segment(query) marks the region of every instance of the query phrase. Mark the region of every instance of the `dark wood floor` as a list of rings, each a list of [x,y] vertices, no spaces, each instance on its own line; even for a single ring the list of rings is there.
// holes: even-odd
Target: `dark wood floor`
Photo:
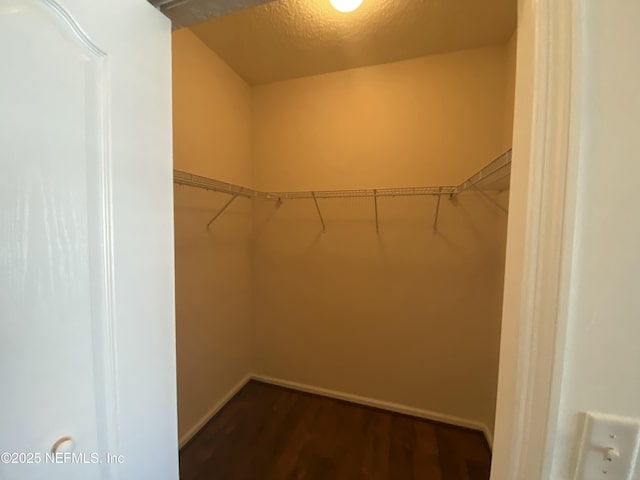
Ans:
[[[485,480],[489,478],[490,452],[482,433],[286,389],[251,381],[180,451],[181,480],[287,480],[292,479],[327,480]]]

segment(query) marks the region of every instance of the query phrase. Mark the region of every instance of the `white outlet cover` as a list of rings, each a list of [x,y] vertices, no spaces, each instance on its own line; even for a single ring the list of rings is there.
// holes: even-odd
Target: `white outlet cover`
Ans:
[[[574,480],[638,480],[636,469],[640,444],[640,419],[623,417],[594,412],[587,412],[576,473]],[[616,454],[607,459],[607,453],[609,449]]]

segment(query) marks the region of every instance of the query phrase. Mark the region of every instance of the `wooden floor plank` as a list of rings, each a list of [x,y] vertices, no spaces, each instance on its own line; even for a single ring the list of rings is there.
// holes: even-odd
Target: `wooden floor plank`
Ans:
[[[251,381],[180,451],[181,480],[488,480],[491,457],[482,433],[288,389]]]

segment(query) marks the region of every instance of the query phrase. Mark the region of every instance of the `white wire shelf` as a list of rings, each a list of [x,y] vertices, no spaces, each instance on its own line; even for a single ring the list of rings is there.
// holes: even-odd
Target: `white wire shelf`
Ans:
[[[207,225],[208,228],[231,204],[237,197],[252,198],[277,201],[303,199],[313,199],[318,214],[324,231],[326,227],[317,199],[354,198],[373,198],[376,218],[376,231],[379,231],[378,212],[378,198],[388,197],[433,196],[438,197],[434,225],[436,231],[440,205],[441,196],[446,195],[452,198],[470,189],[476,190],[503,212],[508,213],[507,209],[486,194],[484,190],[504,190],[509,188],[509,183],[512,151],[510,149],[458,186],[405,187],[399,188],[343,190],[308,191],[276,192],[264,192],[241,186],[178,170],[174,170],[174,183],[232,195],[232,197]]]
[[[509,183],[511,168],[512,150],[509,149],[457,187],[455,193],[456,195],[472,188],[483,190],[504,190],[509,188]]]
[[[235,195],[247,198],[260,198],[267,199],[271,198],[268,194],[251,189],[247,187],[232,184],[174,169],[174,183],[176,184],[189,186],[227,194]]]
[[[419,196],[428,195],[448,195],[456,192],[456,187],[450,186],[444,187],[415,187],[374,189],[344,190],[310,191],[284,192],[275,192],[271,194],[282,199],[310,199],[315,198],[319,199],[340,198],[362,198],[385,197]]]
[[[456,193],[458,187],[453,186],[433,187],[415,187],[372,189],[344,190],[309,191],[271,192],[263,192],[246,187],[228,183],[178,170],[174,170],[174,183],[248,198],[255,198],[277,200],[309,199],[316,198],[320,199],[335,198],[358,198],[387,197],[433,195],[448,195]]]

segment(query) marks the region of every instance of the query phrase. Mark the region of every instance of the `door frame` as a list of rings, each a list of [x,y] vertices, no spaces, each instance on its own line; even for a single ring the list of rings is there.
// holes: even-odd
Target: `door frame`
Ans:
[[[579,0],[518,0],[517,72],[509,219],[498,390],[493,462],[491,480],[546,480],[550,479],[561,393],[568,322],[577,193],[577,175],[580,154],[581,90],[578,78],[581,65],[583,23],[581,6]]]
[[[582,5],[576,0],[518,0],[517,66],[512,171],[503,314],[492,480],[546,480],[550,478],[561,395],[567,328],[569,324],[569,306],[574,234],[576,224],[577,176],[580,153],[581,100],[580,79],[583,25]]]

